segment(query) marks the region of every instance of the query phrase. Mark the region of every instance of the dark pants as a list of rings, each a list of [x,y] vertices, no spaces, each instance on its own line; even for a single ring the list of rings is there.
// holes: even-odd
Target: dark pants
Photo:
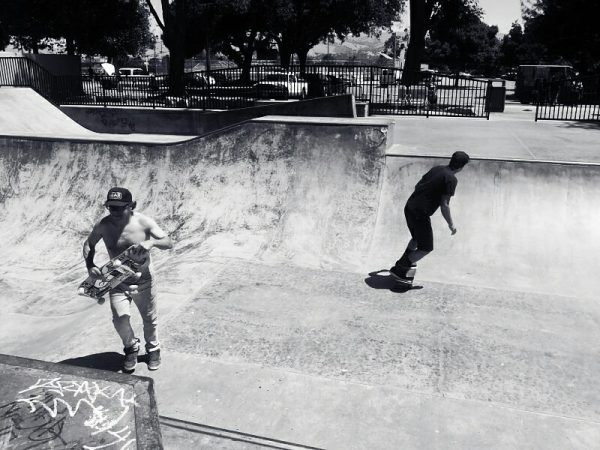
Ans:
[[[431,225],[431,221],[429,216],[406,206],[404,212],[408,228],[412,237],[417,243],[417,249],[422,251],[431,252],[433,249],[433,234]]]

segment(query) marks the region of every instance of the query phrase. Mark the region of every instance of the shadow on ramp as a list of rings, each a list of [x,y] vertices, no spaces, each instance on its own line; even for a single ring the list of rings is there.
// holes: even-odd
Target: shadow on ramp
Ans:
[[[78,367],[105,370],[115,372],[119,372],[123,367],[123,355],[115,352],[103,352],[65,360],[58,363],[62,364],[66,364]]]
[[[374,289],[380,289],[389,290],[396,293],[405,293],[412,290],[422,289],[424,287],[422,286],[415,285],[411,287],[405,286],[402,285],[391,276],[390,272],[386,269],[380,270],[369,273],[369,277],[364,280],[366,284],[370,287]]]

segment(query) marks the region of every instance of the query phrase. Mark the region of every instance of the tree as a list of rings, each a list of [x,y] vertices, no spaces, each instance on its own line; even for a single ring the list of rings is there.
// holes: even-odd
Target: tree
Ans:
[[[483,13],[474,0],[446,0],[435,11],[430,21],[429,38],[426,42],[425,55],[429,63],[444,67],[457,73],[466,70],[479,72],[487,76],[497,72],[497,63],[500,43],[497,37],[499,27],[486,25],[481,19]]]
[[[53,34],[65,38],[68,54],[80,53],[105,55],[111,61],[120,56],[133,55],[138,55],[153,44],[153,37],[149,28],[149,13],[144,4],[137,0],[104,0],[100,2],[93,0],[53,0],[58,15],[54,20],[54,27]]]
[[[406,56],[406,60],[402,76],[402,84],[407,85],[411,85],[420,80],[416,74],[419,70],[425,46],[425,38],[430,26],[431,19],[434,12],[439,6],[441,0],[410,0],[410,38]]]
[[[531,35],[524,33],[522,26],[517,22],[513,23],[509,32],[503,37],[500,48],[499,63],[505,71],[513,69],[519,65],[526,64],[538,64],[547,60],[547,49],[539,43],[535,42]]]
[[[2,8],[5,26],[5,33],[10,36],[10,42],[15,46],[34,53],[39,53],[39,50],[46,48],[49,44],[49,38],[52,34],[53,16],[52,0],[6,0]]]
[[[220,0],[218,8],[212,8],[199,11],[188,27],[190,31],[189,40],[198,44],[192,47],[197,51],[203,49],[210,51],[211,47],[221,52],[243,69],[241,78],[245,81],[249,81],[252,58],[255,50],[265,38],[263,31],[265,27],[265,18],[269,12],[265,9],[265,0]]]
[[[539,0],[529,14],[525,22],[525,34],[538,44],[544,45],[548,50],[548,55],[551,60],[565,60],[569,62],[579,71],[583,73],[590,73],[597,72],[600,68],[600,29],[597,22],[600,12],[600,3],[596,0]]]
[[[268,31],[278,45],[282,67],[289,67],[292,54],[298,54],[302,72],[305,65],[308,51],[317,44],[328,38],[332,33],[342,40],[349,34],[372,33],[379,27],[389,27],[391,23],[398,15],[404,4],[404,0],[271,0],[273,13],[268,24]]]
[[[148,11],[140,5],[139,0],[104,0],[100,2],[95,0],[6,0],[3,9],[3,16],[6,20],[6,33],[11,36],[13,44],[35,53],[44,48],[48,48],[58,39],[65,39],[67,53],[73,55],[77,52],[91,54],[103,54],[111,57],[128,54],[135,55],[153,42],[149,30]]]
[[[161,0],[162,14],[162,19],[158,14],[150,0],[145,0],[162,33],[162,39],[168,49],[170,54],[169,63],[169,90],[171,95],[182,97],[185,93],[184,76],[187,25],[189,20],[188,16],[191,11],[191,4],[193,0],[177,0],[172,2],[169,0]]]

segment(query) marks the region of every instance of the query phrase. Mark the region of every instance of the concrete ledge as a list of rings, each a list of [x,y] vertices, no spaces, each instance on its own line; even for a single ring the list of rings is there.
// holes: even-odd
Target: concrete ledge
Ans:
[[[0,438],[0,442],[8,443],[9,448],[19,448],[42,442],[52,448],[59,443],[69,448],[98,448],[109,444],[124,448],[134,443],[136,448],[149,450],[162,449],[162,441],[152,379],[63,364],[58,364],[0,354]],[[32,435],[34,429],[39,432]]]
[[[226,111],[207,111],[188,109],[161,109],[118,107],[76,106],[60,106],[61,110],[72,119],[86,128],[99,133],[117,133],[121,134],[138,133],[189,135],[198,136],[251,119],[267,115],[315,116],[326,117],[344,117],[351,118],[356,116],[353,95],[348,94],[298,101],[291,101],[265,104],[253,107]]]

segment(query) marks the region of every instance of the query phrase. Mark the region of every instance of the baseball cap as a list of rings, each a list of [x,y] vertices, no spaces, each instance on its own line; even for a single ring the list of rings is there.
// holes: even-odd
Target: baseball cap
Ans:
[[[131,192],[125,188],[118,187],[114,187],[109,190],[107,195],[107,199],[105,203],[106,206],[112,205],[119,206],[124,206],[129,204],[133,201]]]

